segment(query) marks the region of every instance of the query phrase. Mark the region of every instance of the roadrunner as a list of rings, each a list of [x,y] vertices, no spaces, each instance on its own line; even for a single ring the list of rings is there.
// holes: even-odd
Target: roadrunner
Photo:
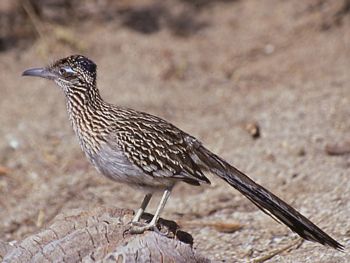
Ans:
[[[323,231],[308,219],[285,202],[263,187],[256,183],[246,175],[209,150],[197,139],[179,129],[170,123],[158,117],[142,112],[113,105],[104,101],[101,97],[96,84],[96,64],[86,57],[79,55],[74,55],[59,60],[47,67],[29,69],[23,72],[23,76],[36,76],[52,80],[64,91],[69,119],[78,138],[81,147],[89,160],[99,172],[113,180],[141,188],[146,191],[143,202],[133,218],[130,231],[134,233],[142,233],[146,230],[157,230],[156,224],[174,185],[182,181],[192,185],[211,184],[204,173],[211,173],[221,178],[244,195],[265,213],[283,223],[303,238],[312,241],[341,250],[343,246]],[[153,218],[148,224],[141,224],[140,219],[150,200],[153,193],[159,191],[164,192]]]

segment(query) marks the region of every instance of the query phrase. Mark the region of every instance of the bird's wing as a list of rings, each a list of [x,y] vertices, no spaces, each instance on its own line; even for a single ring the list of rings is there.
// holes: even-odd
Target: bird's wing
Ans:
[[[188,150],[187,138],[190,136],[173,125],[158,117],[144,113],[137,112],[137,114],[133,114],[134,111],[128,110],[123,118],[118,119],[117,131],[111,134],[120,147],[131,162],[139,167],[146,173],[155,177],[163,177],[179,179],[191,184],[198,185],[202,183],[210,183],[201,170],[200,166],[196,164]]]

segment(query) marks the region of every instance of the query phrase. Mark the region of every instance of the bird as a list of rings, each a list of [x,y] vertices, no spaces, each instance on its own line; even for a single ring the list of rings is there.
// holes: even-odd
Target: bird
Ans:
[[[302,238],[339,250],[343,250],[344,246],[331,237],[298,211],[268,190],[255,182],[245,174],[214,153],[209,150],[195,137],[183,131],[164,119],[147,113],[109,103],[102,98],[97,87],[97,65],[90,59],[82,55],[70,55],[44,67],[27,69],[21,75],[39,77],[54,81],[64,93],[68,115],[69,119],[83,151],[94,167],[102,174],[112,180],[123,183],[144,191],[145,195],[140,207],[136,212],[131,222],[130,233],[139,234],[157,229],[157,222],[174,186],[181,181],[194,186],[210,184],[210,180],[205,176],[209,173],[218,176],[246,197],[261,210],[279,222],[283,223]],[[148,223],[141,223],[140,219],[152,197],[157,192],[163,193],[153,217]]]

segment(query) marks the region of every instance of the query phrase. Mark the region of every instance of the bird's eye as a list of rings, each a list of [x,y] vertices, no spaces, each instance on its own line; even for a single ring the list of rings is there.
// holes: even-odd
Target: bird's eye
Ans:
[[[62,69],[59,69],[59,73],[62,75],[63,75],[67,72],[66,71],[64,68],[60,68]]]
[[[63,67],[59,69],[59,73],[62,75],[70,75],[74,74],[74,72],[71,67],[67,66],[65,67]]]

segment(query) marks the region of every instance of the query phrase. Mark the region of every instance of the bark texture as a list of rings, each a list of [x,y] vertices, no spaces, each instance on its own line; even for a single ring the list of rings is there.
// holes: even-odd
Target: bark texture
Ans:
[[[192,249],[193,238],[187,233],[180,231],[176,223],[171,221],[160,220],[160,225],[162,232],[167,232],[164,234],[148,231],[141,235],[131,235],[128,233],[129,223],[133,215],[133,211],[122,209],[101,207],[90,211],[75,210],[58,215],[47,227],[37,233],[30,236],[21,241],[11,244],[0,241],[0,257],[6,263],[39,262],[188,262],[211,262],[198,254]],[[146,214],[142,219],[148,220],[150,215]]]

